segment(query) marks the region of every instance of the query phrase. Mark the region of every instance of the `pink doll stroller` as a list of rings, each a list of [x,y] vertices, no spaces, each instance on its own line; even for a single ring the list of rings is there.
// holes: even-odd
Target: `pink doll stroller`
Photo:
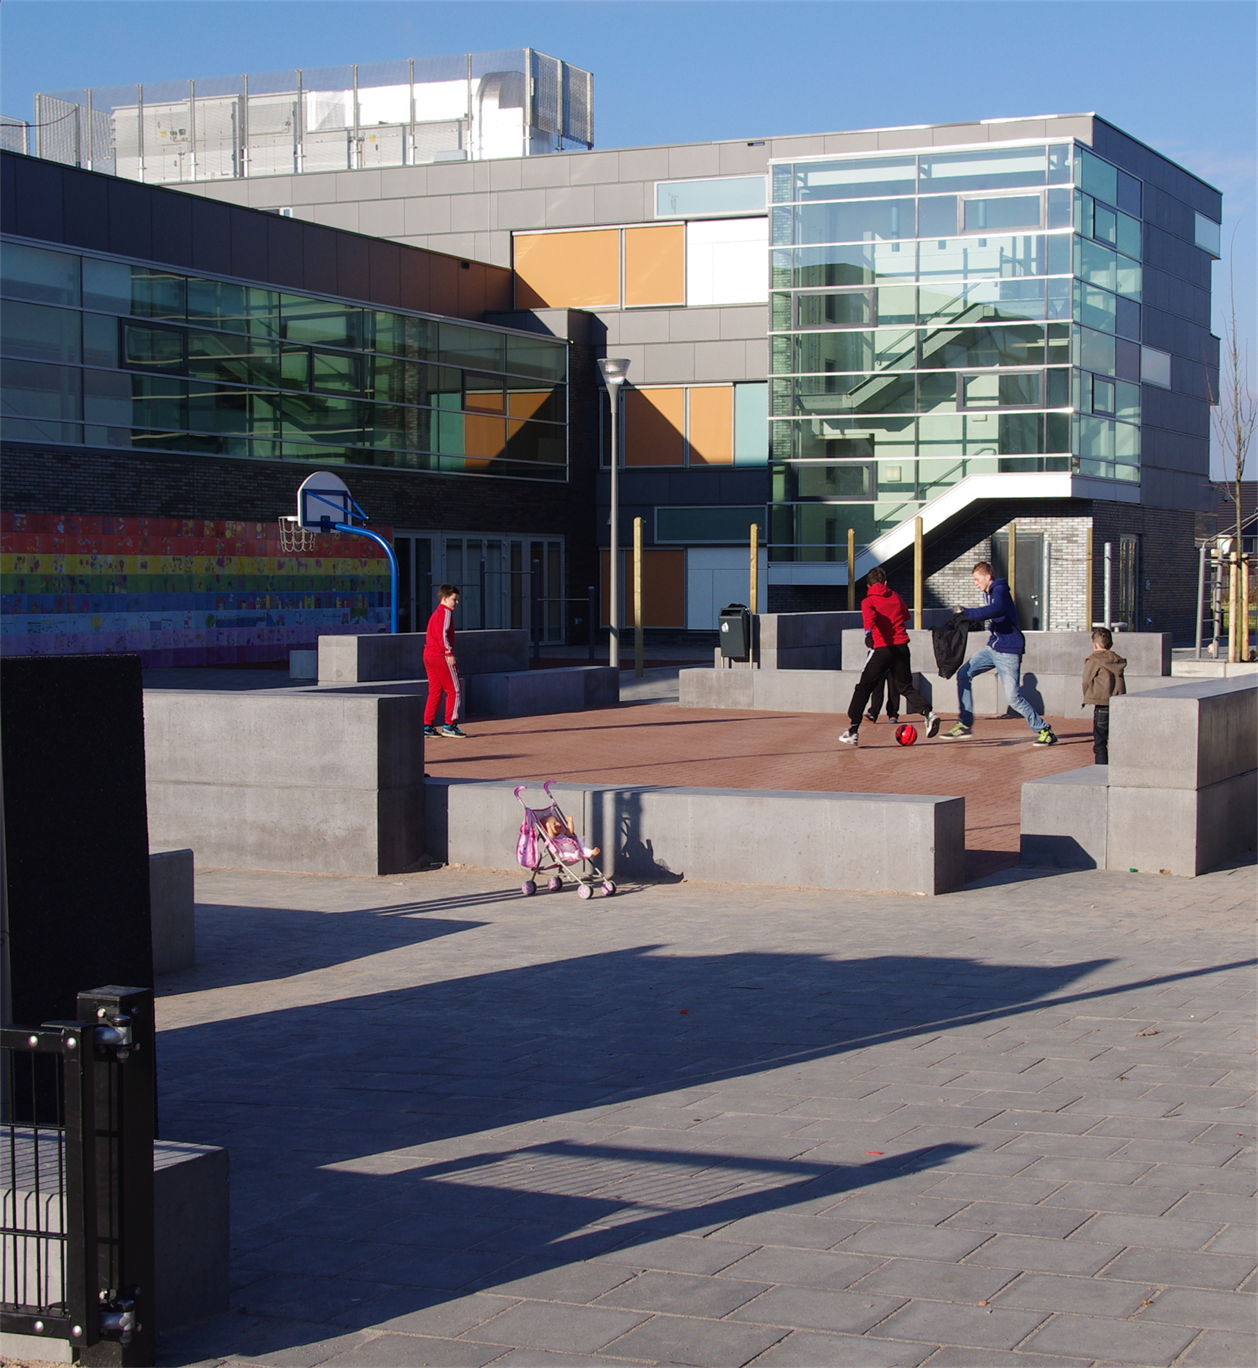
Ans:
[[[613,896],[617,887],[591,861],[599,853],[598,849],[585,846],[575,833],[571,819],[566,817],[550,791],[551,780],[542,785],[550,806],[538,809],[530,808],[521,797],[528,785],[518,786],[513,793],[525,811],[517,845],[517,863],[530,874],[521,886],[522,893],[527,897],[536,893],[536,875],[549,872],[547,891],[558,891],[565,882],[576,883],[579,897],[591,898],[596,887],[600,885],[607,896]]]

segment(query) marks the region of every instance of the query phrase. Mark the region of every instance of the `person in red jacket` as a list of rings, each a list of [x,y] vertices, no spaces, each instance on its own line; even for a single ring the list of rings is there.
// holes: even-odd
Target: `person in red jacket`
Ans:
[[[438,589],[439,605],[432,614],[427,625],[423,657],[429,688],[425,711],[424,736],[440,736],[465,739],[466,735],[457,725],[461,703],[461,684],[454,652],[453,610],[459,605],[458,587],[444,583]],[[441,698],[445,694],[445,724],[439,728],[436,724]]]
[[[853,693],[849,708],[850,728],[839,738],[842,743],[854,746],[859,744],[859,726],[874,687],[884,674],[889,673],[909,712],[921,713],[926,719],[926,736],[931,739],[938,734],[941,720],[914,686],[907,629],[908,611],[901,597],[888,587],[886,572],[880,567],[874,567],[867,575],[868,591],[861,608],[867,643],[871,648],[871,654]]]

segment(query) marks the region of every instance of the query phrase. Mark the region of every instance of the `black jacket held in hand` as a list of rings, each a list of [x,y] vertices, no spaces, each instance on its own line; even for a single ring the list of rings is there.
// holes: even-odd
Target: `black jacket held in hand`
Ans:
[[[951,678],[965,661],[970,625],[965,615],[956,614],[946,623],[931,630],[938,674],[945,679]]]

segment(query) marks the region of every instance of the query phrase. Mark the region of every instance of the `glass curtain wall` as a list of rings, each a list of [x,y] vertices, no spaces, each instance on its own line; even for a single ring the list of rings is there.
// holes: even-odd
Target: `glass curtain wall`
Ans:
[[[0,428],[6,440],[59,443],[553,480],[567,479],[567,348],[562,342],[327,298],[286,293],[239,281],[190,277],[147,265],[99,259],[6,242],[0,246],[0,342],[3,394]]]
[[[1076,144],[1048,142],[1029,146],[855,157],[775,164],[772,169],[771,353],[772,543],[776,559],[842,560],[849,527],[863,546],[921,510],[922,505],[970,474],[1063,470],[1127,481],[1139,479],[1140,183]]]

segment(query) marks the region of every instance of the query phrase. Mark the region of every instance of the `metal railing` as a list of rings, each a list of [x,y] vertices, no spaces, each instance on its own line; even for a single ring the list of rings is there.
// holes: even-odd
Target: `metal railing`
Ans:
[[[107,1340],[119,1345],[110,1360],[124,1365],[153,1363],[153,1239],[152,1146],[154,1131],[153,1013],[151,990],[105,988],[77,995],[78,1021],[49,1021],[37,1027],[3,1025],[0,1034],[0,1332],[66,1342],[79,1351]]]

